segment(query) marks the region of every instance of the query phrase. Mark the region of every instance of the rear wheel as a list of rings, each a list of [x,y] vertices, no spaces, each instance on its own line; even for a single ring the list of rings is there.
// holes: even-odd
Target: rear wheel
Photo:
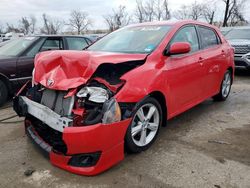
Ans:
[[[4,82],[0,80],[0,106],[2,106],[7,100],[8,95],[8,91],[6,86]]]
[[[156,99],[149,97],[148,97],[138,104],[133,115],[133,118],[131,123],[127,130],[125,138],[125,146],[127,151],[131,153],[137,153],[142,151],[145,150],[151,146],[151,145],[155,140],[158,134],[160,127],[162,123],[162,111],[161,107],[159,103]]]
[[[232,80],[232,75],[231,71],[227,70],[226,73],[225,73],[221,84],[220,93],[213,97],[214,100],[219,101],[225,101],[229,95],[231,90]]]

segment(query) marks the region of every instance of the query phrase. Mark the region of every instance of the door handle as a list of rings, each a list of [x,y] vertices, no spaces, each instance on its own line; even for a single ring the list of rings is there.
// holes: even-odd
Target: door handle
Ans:
[[[201,57],[200,56],[198,61],[201,66],[203,66],[204,62],[204,58]]]
[[[222,49],[221,54],[224,58],[226,55],[225,51],[223,50]]]

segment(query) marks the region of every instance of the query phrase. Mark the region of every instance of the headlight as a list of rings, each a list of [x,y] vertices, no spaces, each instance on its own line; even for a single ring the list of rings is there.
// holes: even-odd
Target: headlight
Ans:
[[[121,119],[121,110],[118,103],[117,102],[114,98],[111,98],[111,99],[105,102],[103,106],[103,114],[104,112],[102,122],[104,124],[108,124],[120,121]]]
[[[99,103],[103,103],[109,99],[109,96],[107,90],[104,89],[100,87],[86,87],[82,88],[77,94],[77,97],[82,98],[87,98],[88,96],[88,100],[94,102]]]

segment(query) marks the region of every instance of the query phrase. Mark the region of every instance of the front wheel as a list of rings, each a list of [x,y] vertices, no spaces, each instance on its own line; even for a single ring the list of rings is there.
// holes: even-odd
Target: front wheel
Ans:
[[[1,106],[7,101],[8,95],[8,90],[4,82],[0,80],[0,106]]]
[[[227,70],[225,74],[224,75],[221,85],[220,92],[215,96],[212,98],[216,101],[225,101],[228,97],[230,93],[231,89],[232,81],[232,75],[231,71]]]
[[[134,112],[132,121],[130,125],[127,130],[125,138],[125,147],[128,152],[133,153],[137,153],[147,149],[155,140],[159,131],[160,127],[162,123],[162,111],[161,107],[159,103],[156,99],[149,97],[138,103],[138,104]]]

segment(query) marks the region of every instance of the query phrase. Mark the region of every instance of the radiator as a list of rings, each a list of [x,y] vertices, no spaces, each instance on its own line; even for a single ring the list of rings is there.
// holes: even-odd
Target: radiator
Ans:
[[[41,100],[41,104],[46,106],[58,114],[62,116],[70,116],[72,112],[73,107],[75,98],[74,97],[74,96],[66,98],[65,100],[64,96],[69,92],[65,91],[59,91],[46,89],[46,90],[43,91],[42,99]]]

